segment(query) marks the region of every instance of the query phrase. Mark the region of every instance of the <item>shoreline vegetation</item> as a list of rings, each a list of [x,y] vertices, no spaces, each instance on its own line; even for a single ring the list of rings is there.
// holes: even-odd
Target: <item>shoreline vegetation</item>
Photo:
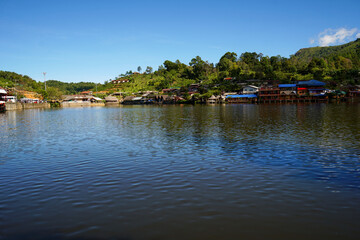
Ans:
[[[28,76],[6,71],[0,71],[0,88],[7,92],[5,102],[10,101],[24,103],[36,103],[48,102],[53,107],[80,102],[86,102],[102,104],[162,104],[185,103],[279,103],[319,102],[340,101],[357,101],[360,94],[360,38],[352,42],[338,46],[305,48],[287,58],[279,56],[265,56],[261,53],[251,52],[246,52],[239,55],[233,52],[227,52],[220,59],[218,63],[210,63],[198,56],[192,59],[188,65],[183,63],[178,60],[174,61],[166,60],[155,72],[149,65],[143,70],[140,65],[135,73],[131,70],[112,79],[107,80],[103,84],[89,82],[67,83],[55,80],[46,81],[46,90],[44,82],[37,82]]]

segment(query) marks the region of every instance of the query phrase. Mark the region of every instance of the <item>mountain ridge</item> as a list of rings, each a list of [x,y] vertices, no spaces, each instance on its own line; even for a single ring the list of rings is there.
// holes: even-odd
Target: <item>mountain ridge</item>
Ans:
[[[307,48],[303,48],[297,51],[292,57],[298,61],[308,63],[314,58],[334,59],[336,57],[344,57],[350,59],[358,67],[360,67],[360,37],[355,40],[344,44],[334,46],[330,46],[320,47],[321,46]]]

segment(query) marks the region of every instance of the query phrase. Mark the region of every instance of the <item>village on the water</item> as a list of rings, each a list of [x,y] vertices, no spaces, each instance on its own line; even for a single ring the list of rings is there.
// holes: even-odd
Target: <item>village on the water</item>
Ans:
[[[360,98],[360,85],[348,86],[346,91],[328,89],[325,82],[315,80],[299,81],[289,84],[277,84],[273,81],[255,80],[247,80],[238,84],[241,90],[237,92],[222,92],[218,95],[212,95],[208,97],[204,97],[199,94],[200,89],[206,89],[207,86],[200,83],[194,84],[190,84],[187,89],[181,88],[174,88],[162,89],[162,91],[141,91],[136,93],[116,92],[111,93],[103,99],[95,96],[96,93],[91,91],[84,91],[74,95],[63,95],[61,99],[49,101],[45,99],[30,97],[25,97],[18,99],[16,96],[10,94],[17,90],[0,88],[0,111],[33,108],[45,108],[53,106],[69,107],[101,106],[125,104],[123,105],[141,104],[176,104],[191,103],[222,104],[227,103],[231,104],[238,103],[320,103],[336,101],[351,102],[358,102]],[[113,86],[118,86],[129,81],[128,79],[117,79],[112,81]],[[235,81],[235,79],[230,77],[223,80],[225,81]],[[51,103],[58,103],[54,105]]]

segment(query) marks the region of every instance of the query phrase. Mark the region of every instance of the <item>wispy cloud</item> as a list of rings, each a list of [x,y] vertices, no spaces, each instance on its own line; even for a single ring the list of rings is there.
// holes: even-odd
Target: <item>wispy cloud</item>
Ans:
[[[328,46],[333,45],[340,44],[353,40],[360,37],[360,32],[358,28],[347,29],[345,28],[341,28],[337,29],[327,29],[319,34],[318,37],[317,42],[313,39],[310,40],[310,44],[314,44],[317,43],[321,46]]]

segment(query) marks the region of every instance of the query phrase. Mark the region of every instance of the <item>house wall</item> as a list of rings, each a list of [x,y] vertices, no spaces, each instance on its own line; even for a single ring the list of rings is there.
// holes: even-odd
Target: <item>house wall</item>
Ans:
[[[60,105],[60,106],[65,108],[70,107],[90,107],[91,105],[92,104],[88,101],[82,101],[78,102],[62,102]]]

